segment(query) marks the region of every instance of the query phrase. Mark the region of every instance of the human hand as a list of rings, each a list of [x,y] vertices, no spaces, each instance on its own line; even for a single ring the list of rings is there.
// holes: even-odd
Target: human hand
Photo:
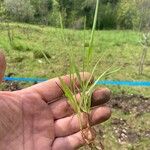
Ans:
[[[85,144],[85,140],[83,139],[80,131],[80,127],[78,121],[78,117],[75,115],[67,102],[67,98],[63,97],[63,93],[57,84],[60,84],[58,77],[50,80],[19,91],[11,92],[0,92],[0,150],[63,150],[73,150],[77,149]],[[94,125],[103,122],[109,118],[111,114],[110,109],[106,107],[101,105],[108,101],[110,96],[110,91],[107,89],[98,89],[93,93],[92,100],[92,106],[99,106],[91,109],[90,121],[91,125]],[[61,78],[69,85],[70,81],[69,76],[65,76]],[[84,73],[84,77],[81,78],[84,80],[88,80],[91,74],[88,73]],[[84,115],[82,115],[83,120],[82,121],[86,128],[86,120]],[[78,99],[80,100],[80,94],[77,94]]]
[[[2,78],[3,78],[6,67],[6,63],[4,54],[1,52],[0,53],[0,84],[2,80]]]

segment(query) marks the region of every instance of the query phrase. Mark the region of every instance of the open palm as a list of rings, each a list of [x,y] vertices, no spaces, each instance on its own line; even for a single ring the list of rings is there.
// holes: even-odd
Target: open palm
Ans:
[[[19,91],[11,92],[0,92],[0,150],[61,150],[73,150],[83,146],[85,142],[81,134],[77,116],[73,111],[67,102],[67,98],[63,97],[63,93],[59,87],[59,78],[55,78],[50,80]],[[110,94],[109,89],[97,89],[93,94],[92,101],[92,105],[99,107],[94,107],[91,111],[90,121],[91,125],[103,122],[109,118],[111,113],[109,108],[99,105],[103,104],[109,100]],[[63,79],[68,85],[70,81],[69,76],[64,76]],[[90,76],[87,72],[82,79],[84,80],[88,80]],[[83,119],[82,121],[86,128],[86,119],[83,113],[82,117]],[[80,94],[77,94],[78,99],[80,100]]]

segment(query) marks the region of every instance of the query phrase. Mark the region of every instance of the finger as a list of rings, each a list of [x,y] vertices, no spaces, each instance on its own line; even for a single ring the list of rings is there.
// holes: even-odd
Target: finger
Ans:
[[[53,79],[46,81],[42,83],[37,84],[33,86],[17,92],[19,93],[23,93],[27,94],[32,93],[37,93],[44,101],[49,102],[57,101],[63,94],[63,92],[60,87],[61,85],[59,78],[53,78]],[[74,79],[76,86],[80,87],[80,82],[78,81],[76,76],[74,75],[70,80],[70,75],[67,75],[60,78],[63,80],[64,80],[65,83],[69,86]],[[86,73],[80,73],[81,79],[84,82],[89,80],[91,76],[90,73],[84,72]],[[93,79],[92,77],[91,81],[92,83]]]
[[[53,114],[54,118],[54,119],[58,119],[66,117],[72,115],[74,113],[73,110],[69,104],[68,105],[67,98],[63,98],[60,100],[55,102],[50,105],[49,106]],[[110,90],[106,88],[100,88],[96,89],[93,93],[92,98],[92,106],[97,106],[105,103],[109,101],[110,97]],[[76,97],[79,102],[80,100],[80,94],[77,94]]]
[[[52,149],[55,150],[60,150],[58,149],[65,150],[75,150],[81,147],[86,144],[86,142],[83,138],[81,132],[78,132],[74,134],[69,136],[65,137],[56,138],[52,146]]]
[[[5,72],[6,66],[6,62],[4,54],[0,52],[0,83],[1,83]]]
[[[98,88],[93,92],[92,99],[92,106],[96,106],[107,103],[110,99],[111,93],[111,91],[107,88]]]
[[[73,115],[71,116],[57,120],[56,122],[55,120],[55,129],[56,137],[62,137],[70,135],[75,133],[79,131],[80,130],[80,126],[79,119],[77,115]],[[91,112],[89,116],[89,119],[87,115],[88,114],[82,113],[81,115],[81,119],[83,128],[86,128],[87,127],[87,123],[90,123],[91,126],[96,124],[101,123],[107,120],[111,115],[111,113],[110,108],[106,107],[100,107],[98,108],[94,108]]]

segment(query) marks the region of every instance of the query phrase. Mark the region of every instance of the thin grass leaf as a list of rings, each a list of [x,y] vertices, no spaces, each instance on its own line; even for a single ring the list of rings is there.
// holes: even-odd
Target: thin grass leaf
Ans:
[[[91,75],[89,79],[86,84],[85,89],[86,90],[88,86],[91,81],[91,80],[94,75],[94,73],[98,65],[104,56],[104,53],[99,60],[98,60],[93,69],[91,73]]]
[[[84,107],[83,109],[84,104],[82,103],[84,103],[85,93],[81,92],[80,95],[80,100],[79,105],[80,109],[84,112]]]
[[[46,61],[50,64],[52,63],[50,62],[48,57],[46,55],[43,50],[40,50],[44,57]]]
[[[88,95],[87,92],[85,97],[84,95],[85,100],[84,98],[84,104],[81,108],[83,112],[89,113],[91,109],[91,99],[92,95]]]
[[[84,34],[84,45],[82,57],[83,57],[82,66],[82,72],[86,71],[85,70],[85,55],[86,47],[85,49],[86,45],[85,47],[86,43],[85,37],[86,23],[86,17],[85,15],[84,24],[84,32],[83,30]]]
[[[76,86],[75,79],[75,73],[74,75],[75,69],[75,65],[74,58],[71,52],[70,57],[70,82],[71,88],[75,95],[75,84]]]
[[[64,92],[66,97],[68,98],[68,102],[76,113],[79,113],[80,108],[79,107],[78,103],[74,96],[74,92],[73,94],[72,92],[63,80],[64,79],[59,78],[60,82],[61,82],[61,86]]]
[[[86,96],[87,95],[86,92],[88,91],[88,87],[90,83],[95,71],[97,67],[97,66],[104,56],[104,53],[99,60],[98,60],[93,69],[90,77],[88,81],[82,86],[82,91],[84,96],[85,95]],[[80,103],[80,107],[85,106],[87,105],[88,102],[88,106],[89,109],[91,105],[91,101],[85,100],[88,98],[83,98],[82,102],[81,100]],[[82,110],[87,111],[87,107],[86,110],[82,108]]]
[[[93,84],[88,90],[86,94],[86,98],[84,100],[83,104],[82,109],[84,112],[88,112],[88,114],[91,108],[91,101],[92,93],[94,92],[95,88],[96,85],[99,80],[111,69],[111,67],[108,69],[100,75],[96,81],[96,82],[93,83]]]
[[[90,112],[91,108],[92,100],[92,93],[89,97],[88,95],[88,101],[86,110],[88,111],[86,112]]]
[[[117,72],[121,70],[121,68],[117,68],[117,69],[107,73],[106,76],[108,76]]]
[[[90,94],[88,93],[92,93],[91,92],[99,80],[111,69],[111,67],[108,69],[100,75],[90,88],[87,93]]]
[[[74,65],[74,70],[77,77],[79,83],[82,89],[82,87],[83,83],[80,75],[80,72],[77,66],[76,65],[75,63]]]
[[[111,67],[109,68],[98,77],[98,78],[93,84],[88,91],[88,93],[92,93],[93,90],[99,80],[106,75],[109,75],[114,73],[120,70],[120,68],[112,71],[110,73],[109,70],[113,67]]]
[[[91,36],[89,43],[89,47],[87,57],[87,63],[89,64],[92,57],[93,51],[93,46],[94,36],[94,32],[96,28],[97,19],[99,6],[99,0],[97,0],[96,5],[94,18],[93,25],[92,29]]]
[[[62,39],[64,42],[65,43],[67,43],[67,39],[65,37],[64,29],[62,16],[60,11],[59,13],[59,17],[60,23],[61,33],[60,31]]]

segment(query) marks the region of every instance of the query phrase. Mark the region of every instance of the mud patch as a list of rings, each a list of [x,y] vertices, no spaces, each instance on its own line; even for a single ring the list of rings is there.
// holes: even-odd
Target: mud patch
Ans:
[[[119,143],[123,144],[126,143],[135,143],[139,141],[141,136],[140,135],[140,134],[135,131],[128,125],[126,120],[115,118],[113,118],[112,121],[113,130],[114,134],[116,137]]]
[[[108,104],[108,106],[116,110],[120,110],[121,111],[127,116],[127,114],[130,118],[130,115],[136,119],[138,117],[142,116],[146,113],[149,113],[150,111],[150,98],[139,95],[113,95],[112,99],[111,100]],[[149,138],[150,136],[150,130],[140,130],[136,129],[133,127],[131,125],[127,120],[121,118],[122,116],[118,117],[120,118],[111,118],[111,122],[114,135],[119,143],[122,144],[129,143],[134,144],[132,143],[137,143],[139,142],[141,138]],[[139,125],[142,126],[142,125],[143,124]]]
[[[21,90],[22,89],[19,83],[17,82],[5,81],[2,88],[2,91],[12,91]]]
[[[134,95],[134,94],[132,95],[114,95],[108,105],[112,108],[117,109],[121,109],[125,114],[129,114],[133,113],[138,116],[138,115],[142,115],[142,113],[148,112],[149,114],[150,110],[150,98],[139,95]]]

